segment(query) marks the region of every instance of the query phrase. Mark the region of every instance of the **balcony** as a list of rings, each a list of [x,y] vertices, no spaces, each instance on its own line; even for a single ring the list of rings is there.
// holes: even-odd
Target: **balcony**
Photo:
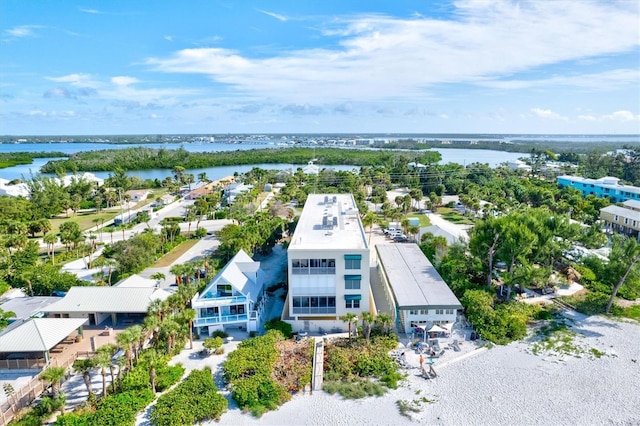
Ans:
[[[335,275],[335,267],[292,267],[292,274],[295,275]]]
[[[336,314],[336,307],[292,307],[292,314],[296,315],[305,314]]]
[[[193,307],[221,306],[223,305],[240,304],[246,303],[248,301],[247,297],[243,295],[235,296],[220,296],[215,293],[207,293],[196,302]]]
[[[194,321],[194,326],[197,327],[202,326],[206,326],[220,324],[224,324],[238,322],[244,322],[248,320],[248,314],[239,314],[237,315],[228,315],[205,317],[196,318]]]

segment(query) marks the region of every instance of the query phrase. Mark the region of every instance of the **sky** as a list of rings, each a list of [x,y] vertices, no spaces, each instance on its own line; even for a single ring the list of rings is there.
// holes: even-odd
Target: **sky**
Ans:
[[[227,133],[508,133],[562,134],[640,134],[640,2],[636,0],[472,0],[446,1],[372,0],[238,1],[224,0],[100,1],[0,0],[0,135],[214,134]]]

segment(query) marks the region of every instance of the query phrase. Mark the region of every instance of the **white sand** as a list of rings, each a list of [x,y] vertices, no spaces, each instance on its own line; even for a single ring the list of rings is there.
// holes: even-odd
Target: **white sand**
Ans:
[[[599,425],[603,424],[624,425],[640,425],[640,326],[636,323],[615,322],[601,317],[584,317],[576,315],[573,330],[580,334],[573,342],[587,349],[594,348],[607,354],[600,358],[584,355],[580,358],[572,356],[560,356],[548,353],[536,355],[531,353],[532,342],[518,342],[485,350],[438,368],[439,378],[429,381],[417,376],[418,369],[409,370],[409,376],[398,390],[391,391],[383,397],[351,401],[319,392],[312,395],[298,395],[275,412],[267,412],[260,420],[231,407],[222,417],[219,423],[211,422],[206,424],[240,425],[398,425],[415,423],[433,425]],[[413,415],[412,421],[400,414],[396,404],[398,400],[417,400],[424,397],[436,402],[424,404],[421,412]]]

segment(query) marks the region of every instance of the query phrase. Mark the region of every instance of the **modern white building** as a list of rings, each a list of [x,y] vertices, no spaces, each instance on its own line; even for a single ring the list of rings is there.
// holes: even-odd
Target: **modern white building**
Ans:
[[[288,284],[289,288],[282,319],[292,324],[295,330],[316,331],[320,329],[346,329],[347,325],[339,318],[348,313],[359,315],[364,311],[375,313],[375,305],[370,289],[370,251],[354,197],[350,194],[310,194],[307,199],[288,249]]]
[[[244,251],[240,250],[211,281],[200,294],[196,294],[192,300],[192,308],[196,310],[196,318],[193,324],[199,335],[210,335],[217,330],[222,330],[227,327],[241,328],[247,331],[257,331],[260,325],[261,315],[265,305],[264,278],[264,273],[260,267],[260,262],[256,262]]]
[[[380,244],[376,245],[378,260],[377,272],[384,292],[385,305],[384,310],[391,313],[398,332],[410,334],[416,327],[429,328],[435,325],[441,325],[450,330],[452,324],[456,322],[458,310],[464,309],[451,290],[416,244],[410,244]]]

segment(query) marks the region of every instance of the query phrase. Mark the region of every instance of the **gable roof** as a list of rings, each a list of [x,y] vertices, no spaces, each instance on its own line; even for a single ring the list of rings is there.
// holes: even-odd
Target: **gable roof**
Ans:
[[[150,287],[152,288],[156,286],[157,280],[146,278],[136,274],[134,274],[119,282],[114,285],[121,288],[129,288],[133,287],[137,288],[142,287]]]
[[[199,298],[212,293],[216,293],[216,286],[219,282],[223,281],[231,285],[238,291],[256,301],[262,289],[262,284],[260,262],[255,261],[244,251],[240,250],[225,266],[211,281],[198,297]]]
[[[76,329],[88,321],[86,318],[38,318],[34,319],[29,319],[16,326],[9,329],[0,335],[0,352],[6,353],[13,352],[43,352],[52,348],[64,339]]]
[[[43,312],[98,312],[121,313],[145,313],[152,299],[152,295],[155,289],[144,287],[123,287],[115,286],[111,287],[93,286],[87,287],[71,287],[66,296],[59,301],[43,309]]]

